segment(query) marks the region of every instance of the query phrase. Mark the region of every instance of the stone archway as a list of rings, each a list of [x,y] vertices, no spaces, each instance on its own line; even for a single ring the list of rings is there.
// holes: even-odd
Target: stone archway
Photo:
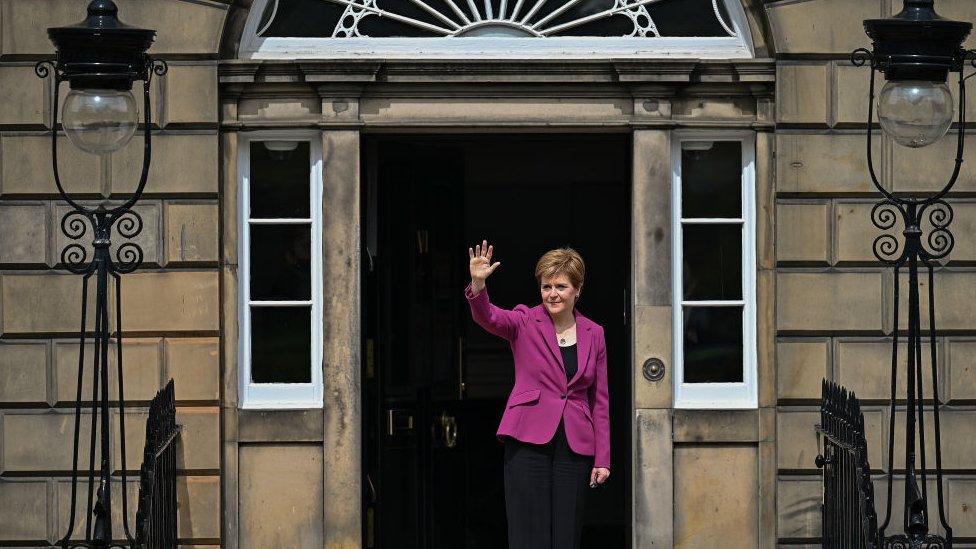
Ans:
[[[549,131],[554,124],[572,131],[625,131],[634,135],[634,214],[641,219],[632,229],[633,234],[647,236],[636,244],[637,261],[654,267],[634,270],[633,317],[647,324],[633,335],[635,387],[643,383],[635,404],[634,470],[634,546],[675,544],[673,425],[669,381],[648,389],[638,366],[649,356],[664,355],[670,348],[657,331],[668,333],[669,294],[651,277],[669,277],[669,262],[649,260],[667,255],[666,245],[648,235],[670,230],[668,203],[659,199],[670,187],[669,157],[672,128],[717,127],[758,131],[759,164],[768,169],[772,156],[772,66],[766,59],[731,62],[664,61],[507,63],[337,62],[326,60],[303,63],[240,61],[237,53],[252,2],[245,0],[230,5],[221,41],[221,110],[225,130],[222,136],[225,240],[235,246],[238,131],[307,127],[319,128],[326,149],[340,151],[326,160],[340,177],[336,190],[354,194],[359,188],[359,132],[397,130],[467,132],[504,127],[518,131]],[[282,459],[322,456],[326,441],[338,440],[341,415],[327,403],[324,411],[283,414],[240,414],[226,422],[227,485],[225,489],[227,546],[247,546],[241,527],[240,486],[250,465],[273,466],[273,458],[252,453],[238,461],[238,443],[276,443],[293,451]],[[335,513],[315,523],[312,537],[330,547],[359,547],[361,527],[369,518],[360,515],[359,440],[344,431],[342,466],[331,479],[329,468],[318,461],[309,471],[318,498]],[[763,483],[771,482],[771,441],[758,439],[755,430],[743,429],[735,440],[715,439],[761,449],[744,453]],[[744,2],[757,55],[767,55],[764,11],[757,1]],[[360,263],[350,244],[359,238],[359,225],[340,226],[352,262],[336,272],[349,292]],[[775,512],[770,499],[763,500],[756,529],[765,547],[775,534]],[[357,374],[361,358],[346,345],[348,373]],[[694,443],[715,433],[685,430],[681,442]],[[685,426],[700,430],[706,419],[684,415]],[[234,277],[225,279],[225,303],[233,300]],[[758,425],[758,414],[741,414],[740,425]],[[235,378],[232,355],[227,356],[224,376]],[[405,87],[389,83],[391,78],[423,90],[412,94]],[[234,320],[232,304],[224,315]],[[230,329],[225,337],[237,337]]]

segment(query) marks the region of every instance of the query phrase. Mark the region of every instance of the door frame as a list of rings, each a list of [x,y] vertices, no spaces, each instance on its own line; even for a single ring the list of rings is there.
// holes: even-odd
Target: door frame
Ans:
[[[274,128],[314,128],[322,133],[324,204],[342,204],[343,216],[324,209],[323,276],[331,282],[324,290],[324,406],[313,436],[296,429],[296,419],[282,420],[275,436],[285,442],[311,441],[335,458],[323,472],[322,546],[330,548],[360,547],[365,529],[361,506],[337,506],[330,503],[364,498],[361,428],[347,428],[361,423],[361,381],[363,372],[361,270],[363,260],[360,141],[362,132],[424,133],[547,132],[624,132],[632,135],[631,310],[630,365],[631,384],[632,536],[634,547],[674,544],[674,442],[729,442],[728,437],[704,430],[703,414],[678,414],[672,409],[671,376],[655,383],[643,378],[644,361],[657,356],[668,366],[671,357],[670,234],[670,134],[675,129],[713,128],[756,132],[759,360],[759,410],[750,410],[742,419],[735,441],[758,446],[760,509],[758,529],[762,548],[775,546],[775,333],[772,327],[775,269],[772,244],[774,191],[772,183],[775,63],[770,60],[732,60],[717,62],[658,60],[551,62],[454,60],[441,62],[329,60],[288,64],[239,61],[220,67],[222,174],[221,234],[222,238],[223,425],[224,525],[227,547],[240,547],[247,526],[238,522],[240,481],[254,472],[239,469],[239,449],[255,432],[237,406],[236,257],[236,168],[234,164],[238,132]]]
[[[377,140],[374,136],[393,135],[407,139],[450,135],[483,136],[510,133],[535,136],[554,135],[562,136],[611,134],[633,136],[633,132],[622,128],[617,131],[595,131],[591,128],[577,128],[553,130],[520,128],[516,133],[502,126],[484,128],[480,127],[452,127],[445,131],[432,131],[428,129],[410,128],[383,129],[378,131],[364,131],[362,136],[371,135],[374,139],[363,139],[361,169],[364,174],[362,188],[364,208],[362,214],[362,239],[364,254],[368,259],[373,255],[368,251],[378,247],[379,232],[377,226],[380,205],[378,201],[378,176],[375,172],[378,160]],[[630,380],[628,394],[615,397],[627,399],[627,410],[634,411],[633,388],[634,383],[633,368],[633,341],[634,337],[633,310],[632,303],[626,307],[625,340],[629,343],[626,350],[630,371],[626,374]],[[615,421],[628,421],[627,427],[631,434],[626,469],[634,471],[635,441],[634,425],[631,413],[616,416]],[[363,527],[363,540],[369,540],[373,535],[369,530],[376,517],[369,516],[367,499],[370,494],[366,494],[362,502],[364,520]],[[365,439],[363,435],[363,475],[367,490],[373,490],[376,479],[366,479],[368,472]],[[625,507],[632,508],[634,499],[634,474],[627,478],[630,496]],[[378,341],[367,342],[364,335],[363,350],[372,347],[364,356],[376,356]],[[633,276],[629,274],[625,286],[627,298],[635,294]],[[633,545],[634,541],[634,516],[631,512],[627,519],[627,528]],[[628,206],[633,192],[634,176],[632,170],[626,188],[628,192]],[[365,372],[370,366],[365,364],[361,399],[365,406],[367,402]],[[376,427],[361,421],[361,430],[371,429]],[[633,239],[633,222],[627,234]],[[364,297],[362,320],[366,322]],[[365,281],[366,273],[364,268],[362,286],[366,287]],[[633,245],[630,249],[631,262],[633,258]],[[633,158],[633,146],[628,155]],[[384,421],[379,415],[377,421]],[[380,367],[377,361],[374,367]]]

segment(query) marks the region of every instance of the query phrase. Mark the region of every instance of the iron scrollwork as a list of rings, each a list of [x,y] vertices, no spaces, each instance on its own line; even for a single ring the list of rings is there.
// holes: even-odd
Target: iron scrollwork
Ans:
[[[921,261],[936,261],[947,257],[954,247],[955,239],[949,227],[954,217],[954,212],[950,204],[942,199],[918,203],[899,201],[885,198],[876,203],[871,212],[871,220],[874,226],[882,231],[891,231],[901,219],[903,242],[890,232],[885,232],[875,237],[872,248],[876,259],[888,266],[904,265],[913,254]]]
[[[134,242],[129,241],[120,245],[116,250],[112,265],[114,272],[119,273],[128,273],[134,271],[142,263],[144,256],[142,248]],[[143,222],[141,216],[131,209],[118,218],[116,223],[119,235],[129,239],[135,238],[142,232]]]
[[[884,541],[883,549],[950,549],[951,545],[947,541],[936,535],[927,535],[919,539],[913,539],[903,534],[899,534],[891,536]]]
[[[97,269],[99,261],[104,261],[108,273],[123,274],[133,272],[143,263],[144,251],[137,243],[130,241],[124,242],[115,248],[114,252],[99,258],[95,250],[105,247],[111,248],[111,236],[113,227],[118,235],[131,240],[141,234],[144,224],[141,216],[133,209],[114,214],[103,207],[88,211],[71,210],[63,215],[60,223],[62,234],[70,240],[77,241],[92,234],[91,251],[79,242],[68,243],[62,250],[60,257],[60,264],[74,274],[83,274],[93,272]]]
[[[861,67],[869,63],[872,68],[875,68],[873,52],[865,48],[858,48],[852,52],[850,60],[854,66]]]
[[[902,247],[900,241],[892,234],[886,232],[876,237],[873,243],[873,251],[876,258],[887,265],[897,265],[902,259]],[[883,231],[887,231],[895,227],[899,218],[904,217],[904,212],[898,204],[886,199],[875,204],[871,212],[871,220],[875,227]]]
[[[928,247],[924,250],[926,259],[931,260],[937,260],[947,257],[954,247],[954,236],[948,228],[952,221],[954,216],[953,208],[945,201],[940,199],[932,202],[923,207],[920,216],[924,216],[926,212],[928,221],[931,228],[926,239]]]
[[[434,38],[477,36],[483,31],[489,29],[507,36],[533,38],[580,36],[657,38],[677,35],[668,28],[669,18],[664,18],[664,28],[654,21],[653,11],[647,8],[658,0],[609,0],[593,4],[593,9],[579,9],[579,0],[550,0],[551,9],[542,9],[545,1],[498,3],[485,1],[480,8],[473,0],[467,2],[412,0],[413,7],[422,9],[428,17],[417,17],[418,11],[409,9],[410,4],[372,0],[324,0],[338,9],[322,21],[323,34],[336,38],[402,38],[406,29]],[[739,36],[739,32],[719,0],[710,0],[710,7],[705,4],[683,7],[688,14],[685,20],[695,24],[695,35],[722,38]],[[281,0],[269,0],[267,10],[270,15],[256,34],[263,37],[286,35],[291,31],[287,19],[278,17]],[[377,18],[388,20],[392,26],[367,30],[369,20]],[[619,26],[607,24],[615,19]],[[623,18],[629,19],[629,24],[624,24]]]

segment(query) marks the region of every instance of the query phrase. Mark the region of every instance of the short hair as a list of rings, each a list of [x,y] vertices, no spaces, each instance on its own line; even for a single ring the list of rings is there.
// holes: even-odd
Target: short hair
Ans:
[[[569,247],[561,247],[547,252],[540,257],[535,268],[535,277],[540,284],[543,277],[550,278],[559,274],[565,274],[573,285],[578,288],[582,287],[585,277],[585,264],[580,254],[575,250]]]

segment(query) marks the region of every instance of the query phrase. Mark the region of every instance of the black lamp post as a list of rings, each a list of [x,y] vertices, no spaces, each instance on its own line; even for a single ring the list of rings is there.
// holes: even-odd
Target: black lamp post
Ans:
[[[116,5],[110,0],[93,0],[88,7],[88,17],[76,25],[48,29],[48,34],[57,51],[55,60],[36,63],[35,73],[45,79],[53,70],[54,84],[54,120],[51,126],[51,141],[54,177],[60,197],[73,209],[61,218],[61,231],[72,240],[80,240],[92,229],[92,252],[76,241],[68,245],[61,252],[61,264],[73,273],[82,275],[82,312],[72,461],[71,502],[68,531],[57,545],[64,547],[135,547],[137,543],[129,526],[126,486],[125,412],[122,367],[121,274],[135,270],[142,263],[143,251],[136,243],[126,242],[111,250],[112,227],[124,238],[133,238],[142,231],[142,219],[132,208],[140,198],[146,183],[150,161],[150,81],[153,74],[163,75],[167,65],[145,53],[154,41],[155,31],[131,27],[118,21]],[[130,89],[137,80],[143,81],[144,108],[144,158],[139,184],[132,195],[113,208],[103,203],[95,207],[83,206],[66,194],[59,174],[57,156],[57,121],[59,89],[62,82],[67,81],[70,87],[62,112],[63,129],[74,146],[93,154],[107,154],[125,146],[138,128],[138,106]],[[114,280],[117,375],[119,408],[123,533],[125,544],[113,543],[111,487],[112,483],[111,455],[109,441],[109,388],[108,355],[112,329],[109,322],[108,295],[109,276]],[[87,502],[84,541],[73,541],[75,520],[79,466],[79,443],[83,401],[82,388],[85,366],[85,343],[89,332],[93,340],[92,379]],[[96,295],[93,331],[87,325],[87,295],[91,278],[95,278]],[[100,452],[100,462],[96,468],[96,451]]]
[[[954,240],[949,228],[954,212],[944,198],[955,184],[963,161],[966,100],[964,66],[974,56],[961,46],[973,27],[971,23],[946,20],[934,13],[933,0],[904,0],[904,9],[892,18],[864,20],[865,33],[873,40],[873,51],[858,49],[851,56],[855,65],[871,64],[867,146],[868,167],[873,183],[884,197],[872,208],[872,221],[880,230],[890,230],[901,220],[903,241],[888,233],[874,239],[873,254],[894,271],[894,322],[891,371],[890,416],[888,439],[887,507],[880,525],[868,538],[877,540],[877,547],[952,547],[952,530],[946,519],[943,483],[936,348],[934,265],[952,251]],[[897,143],[910,148],[925,147],[943,138],[953,121],[953,97],[946,83],[949,73],[958,73],[959,85],[956,160],[952,175],[941,189],[927,195],[895,195],[879,183],[871,157],[876,73],[881,72],[887,80],[878,97],[878,114],[882,131]],[[899,365],[899,280],[904,269],[908,273],[907,380],[905,436],[905,495],[903,524],[904,534],[884,535],[891,521],[897,376]],[[926,463],[924,409],[922,343],[927,337],[929,346],[935,457],[934,467]],[[931,472],[935,472],[939,522],[945,531],[944,537],[929,532],[927,476]],[[924,334],[920,323],[919,264],[927,271],[929,329]],[[921,445],[916,454],[916,439]]]

